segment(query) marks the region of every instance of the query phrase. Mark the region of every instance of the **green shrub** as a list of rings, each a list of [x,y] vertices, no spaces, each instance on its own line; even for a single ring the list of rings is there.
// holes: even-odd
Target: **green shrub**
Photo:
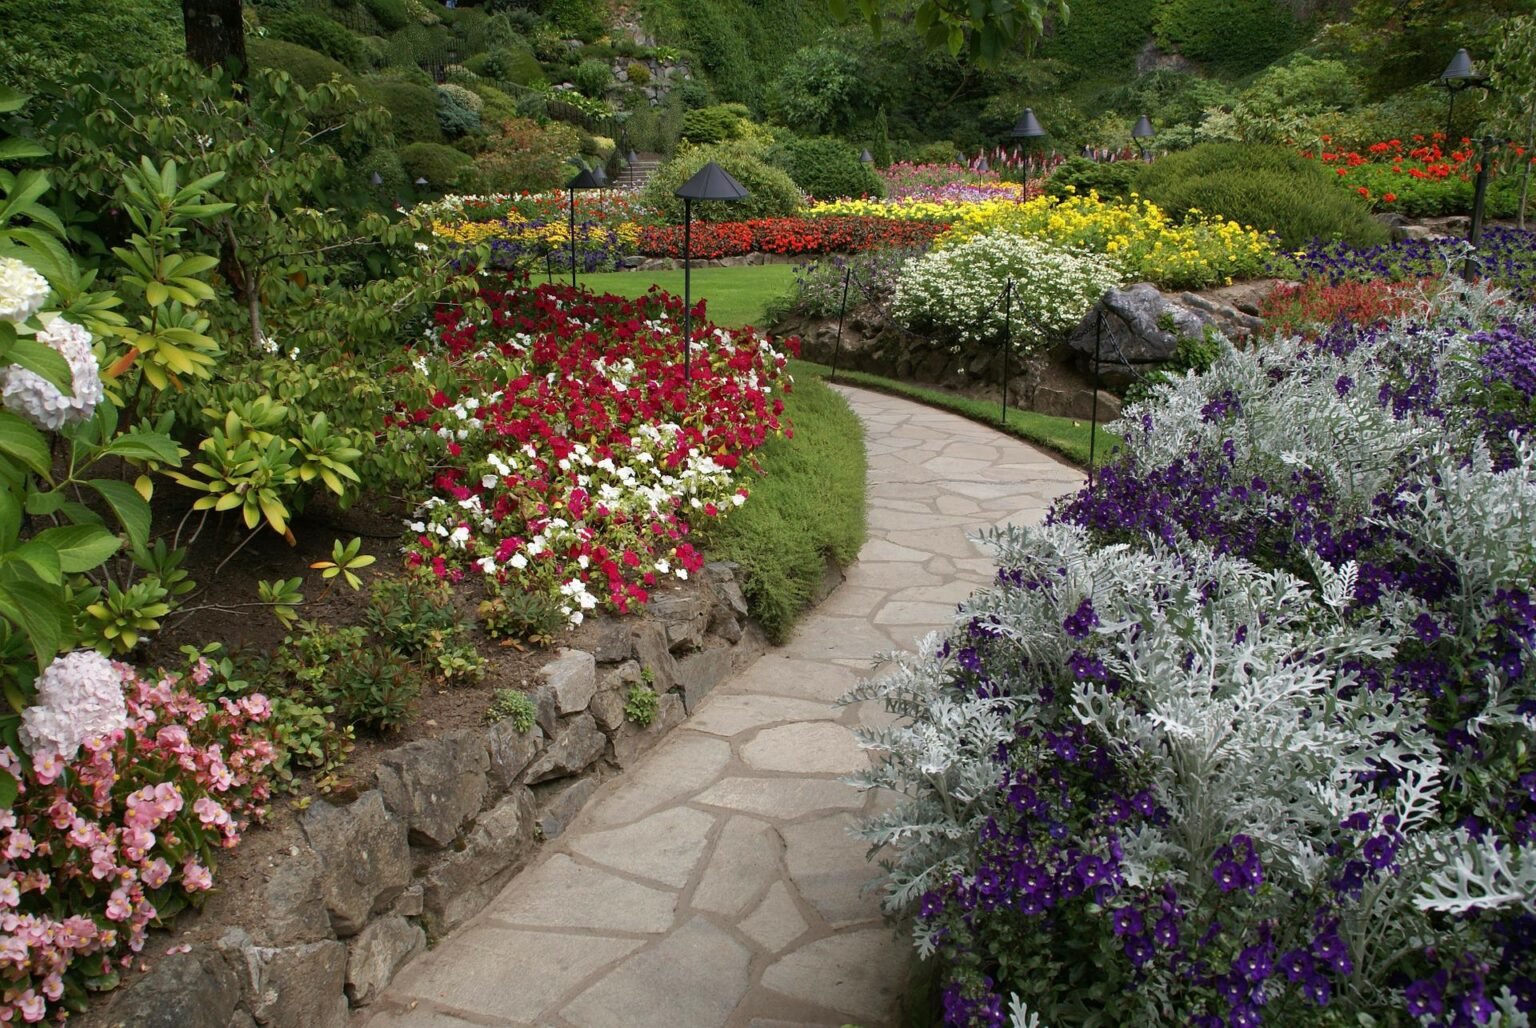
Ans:
[[[652,75],[648,65],[638,61],[634,61],[627,66],[626,73],[631,84],[642,88],[650,83]]]
[[[654,721],[659,709],[659,698],[653,689],[641,682],[630,685],[626,693],[624,708],[625,719],[641,727],[648,726]]]
[[[480,119],[483,127],[489,130],[499,125],[504,121],[517,116],[516,102],[506,93],[483,82],[479,82],[470,87],[472,91],[481,101]]]
[[[537,712],[535,704],[526,694],[514,689],[507,688],[496,691],[486,716],[487,721],[493,723],[508,720],[519,733],[527,733],[534,727]]]
[[[352,79],[347,68],[339,62],[301,45],[274,39],[253,36],[247,39],[247,57],[254,67],[286,71],[294,81],[307,88],[328,82],[336,75],[345,80]]]
[[[1050,36],[1041,43],[1038,52],[1042,57],[1061,61],[1079,68],[1129,70],[1152,31],[1156,0],[1072,0],[1070,19],[1063,24],[1053,23]]]
[[[571,81],[584,96],[601,99],[613,81],[612,70],[606,61],[589,58],[581,61],[571,74]]]
[[[1282,147],[1210,143],[1165,156],[1139,170],[1137,181],[1138,192],[1179,219],[1192,209],[1225,217],[1278,235],[1284,249],[1299,249],[1315,238],[1324,240],[1341,239],[1356,245],[1369,246],[1387,242],[1389,231],[1373,218],[1360,198],[1337,187],[1329,170]]]
[[[384,30],[392,32],[405,28],[411,21],[406,0],[363,0],[363,5]]]
[[[958,160],[960,155],[954,143],[948,140],[939,140],[922,145],[913,150],[909,159],[914,163],[923,164],[945,164]]]
[[[364,179],[370,181],[373,174],[378,174],[381,181],[376,188],[379,197],[385,201],[404,197],[407,193],[410,182],[398,153],[390,149],[375,149],[369,153],[360,165],[360,173]]]
[[[445,138],[452,140],[464,136],[478,133],[481,129],[480,112],[484,104],[479,96],[461,86],[450,84],[437,86],[437,118]]]
[[[859,160],[859,156],[851,146],[839,140],[824,137],[815,139],[796,139],[773,148],[769,153],[769,162],[788,172],[800,189],[814,198],[827,199],[842,197],[884,196],[883,183],[873,171]]]
[[[67,75],[86,63],[138,67],[153,59],[181,54],[184,47],[180,6],[173,0],[140,0],[134,3],[103,3],[98,0],[3,0],[0,9],[0,79],[29,94],[37,88],[33,76]]]
[[[546,79],[544,70],[529,48],[512,45],[500,46],[473,56],[464,64],[468,69],[481,76],[501,82],[509,82],[520,85],[531,86]]]
[[[846,132],[868,110],[870,88],[854,55],[838,47],[819,45],[802,48],[789,57],[774,81],[770,96],[770,108],[775,118],[799,132],[818,134]]]
[[[475,191],[493,193],[526,191],[539,192],[557,187],[571,177],[567,159],[577,153],[581,144],[577,130],[569,126],[554,122],[542,127],[530,119],[511,117],[499,120],[485,151],[475,156],[473,175],[466,184]]]
[[[744,134],[745,109],[738,104],[714,105],[688,110],[682,116],[681,138],[695,144],[718,144],[742,138]]]
[[[369,92],[392,116],[392,129],[397,143],[404,144],[441,142],[444,138],[438,116],[438,97],[435,89],[403,81],[375,80],[369,84]]]
[[[603,0],[549,0],[542,8],[546,18],[563,33],[588,41],[596,39],[605,30],[606,6]]]
[[[1072,194],[1085,195],[1095,190],[1103,198],[1124,197],[1133,191],[1139,165],[1132,161],[1099,162],[1079,157],[1071,157],[1054,169],[1044,186],[1046,194],[1060,198]]]
[[[1257,70],[1294,49],[1300,40],[1300,28],[1288,5],[1270,0],[1158,0],[1154,28],[1157,38],[1164,46],[1208,67],[1232,75],[1243,75]]]
[[[321,15],[303,12],[273,16],[266,22],[265,27],[270,38],[300,45],[325,55],[356,71],[370,67],[368,51],[359,38],[337,22]]]
[[[683,216],[683,203],[672,193],[710,161],[715,161],[747,189],[750,196],[738,202],[703,202],[693,205],[693,217],[703,221],[728,221],[790,216],[800,207],[801,195],[793,180],[783,171],[765,164],[754,146],[741,142],[710,146],[689,147],[660,167],[642,192],[641,201],[670,223],[681,223]]]
[[[432,190],[445,191],[460,185],[460,179],[466,176],[474,162],[470,156],[452,147],[438,143],[424,142],[415,142],[401,149],[398,155],[411,182],[424,177]]]

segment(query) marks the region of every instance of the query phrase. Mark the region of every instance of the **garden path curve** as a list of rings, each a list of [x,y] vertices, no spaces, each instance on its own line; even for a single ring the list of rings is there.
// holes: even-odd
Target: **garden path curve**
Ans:
[[[839,780],[866,763],[849,730],[887,718],[877,705],[833,706],[883,651],[913,648],[915,640],[949,623],[956,603],[992,578],[993,564],[966,534],[1007,522],[1037,522],[1053,499],[1081,485],[1081,473],[983,425],[880,393],[842,389],[867,429],[869,539],[842,585],[796,629],[794,637],[708,696],[697,712],[623,775],[606,783],[569,827],[475,919],[402,970],[384,996],[353,1021],[368,1028],[464,1028],[469,1025],[579,1028],[779,1028],[893,1024],[912,946],[881,922],[876,896],[862,890],[876,872],[848,827],[878,801]]]

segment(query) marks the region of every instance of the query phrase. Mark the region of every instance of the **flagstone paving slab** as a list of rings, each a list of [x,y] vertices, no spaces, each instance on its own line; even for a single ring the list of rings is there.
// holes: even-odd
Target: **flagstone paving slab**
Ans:
[[[694,868],[706,850],[709,835],[715,824],[715,817],[684,807],[663,811],[621,828],[588,832],[570,841],[572,851],[607,867],[680,889],[691,880]]]
[[[815,722],[786,725],[764,729],[740,749],[742,760],[756,771],[779,771],[792,773],[845,775],[868,769],[869,761],[849,730],[841,725]]]
[[[842,585],[796,629],[793,638],[716,688],[688,721],[598,790],[585,810],[480,916],[406,967],[376,1004],[355,1014],[353,1028],[463,1028],[467,1025],[561,1028],[895,1028],[912,953],[906,934],[882,923],[877,893],[864,890],[879,874],[850,827],[900,799],[887,791],[862,792],[840,779],[869,762],[851,729],[886,727],[895,719],[878,704],[832,705],[859,681],[884,669],[876,655],[907,648],[951,623],[955,606],[995,576],[992,560],[971,534],[1016,517],[1037,521],[1052,500],[1082,482],[1074,470],[990,428],[888,396],[844,389],[867,429],[870,537]]]
[[[631,1028],[646,1021],[636,1019],[640,1011],[656,1011],[660,1020],[650,1023],[718,1028],[726,1023],[750,984],[748,969],[752,955],[750,949],[702,917],[696,916],[663,940],[625,961],[561,1011],[566,1020],[583,1028]]]

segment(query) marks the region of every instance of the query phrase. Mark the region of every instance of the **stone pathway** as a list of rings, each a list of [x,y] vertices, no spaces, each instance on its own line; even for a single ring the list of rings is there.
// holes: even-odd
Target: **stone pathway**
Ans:
[[[1037,521],[1054,498],[1081,485],[1080,473],[985,426],[882,394],[843,389],[867,429],[869,539],[844,583],[797,629],[793,639],[708,696],[697,713],[623,775],[603,785],[574,823],[478,917],[403,970],[382,999],[354,1019],[368,1028],[396,1028],[529,1025],[592,1028],[777,1028],[893,1025],[912,946],[881,922],[876,896],[862,890],[877,874],[848,828],[877,801],[838,780],[867,762],[849,730],[887,717],[875,704],[838,708],[832,703],[870,670],[875,653],[912,648],[915,640],[949,623],[955,604],[990,579],[994,566],[966,534],[996,524]]]

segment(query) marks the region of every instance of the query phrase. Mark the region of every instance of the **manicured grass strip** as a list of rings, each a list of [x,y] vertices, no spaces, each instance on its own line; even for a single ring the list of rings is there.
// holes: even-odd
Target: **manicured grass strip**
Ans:
[[[954,395],[940,390],[898,381],[867,373],[839,369],[837,381],[911,399],[927,405],[951,411],[1057,453],[1081,467],[1088,467],[1091,431],[1088,421],[1047,415],[1010,408],[1006,425],[1000,425],[1001,404],[993,401],[981,401]],[[791,360],[790,370],[797,380],[796,389],[809,377],[826,379],[830,374],[829,366],[803,360]],[[1103,466],[1122,439],[1099,424],[1094,456],[1096,465]]]
[[[765,305],[788,291],[794,283],[794,266],[789,264],[767,264],[758,266],[730,267],[694,267],[691,274],[691,295],[694,300],[705,298],[707,319],[718,325],[730,328],[762,324]],[[684,272],[679,269],[674,271],[642,271],[596,273],[578,276],[579,283],[594,292],[607,293],[633,298],[643,295],[653,284],[681,298],[684,291]]]
[[[854,561],[865,539],[865,496],[866,462],[862,424],[842,397],[812,376],[801,376],[786,401],[786,413],[793,423],[793,439],[773,438],[756,452],[765,474],[745,478],[751,493],[746,503],[718,521],[708,521],[697,528],[710,559],[734,561],[742,567],[739,575],[751,612],[774,643],[782,642],[811,600],[829,554],[842,566]]]

